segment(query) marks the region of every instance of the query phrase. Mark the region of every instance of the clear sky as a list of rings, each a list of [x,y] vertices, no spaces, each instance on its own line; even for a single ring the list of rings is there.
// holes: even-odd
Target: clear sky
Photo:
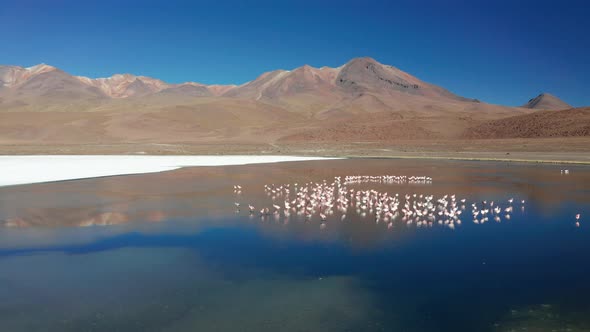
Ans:
[[[171,83],[194,81],[210,84],[238,84],[254,79],[263,72],[276,69],[290,69],[306,64],[314,66],[340,66],[355,57],[370,56],[381,62],[395,66],[426,81],[442,86],[460,95],[498,104],[521,105],[541,92],[551,92],[574,106],[590,105],[590,5],[587,1],[503,0],[476,1],[411,0],[399,1],[306,1],[235,1],[213,0],[203,1],[21,0],[0,0],[0,64],[28,66],[39,63],[51,64],[77,76],[103,77],[118,73],[130,73],[155,77]]]

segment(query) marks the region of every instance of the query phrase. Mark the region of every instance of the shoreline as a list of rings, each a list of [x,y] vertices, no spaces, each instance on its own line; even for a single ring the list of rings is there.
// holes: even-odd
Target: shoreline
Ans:
[[[590,160],[565,160],[543,159],[529,159],[507,158],[477,157],[467,157],[435,156],[405,156],[401,155],[383,156],[365,156],[351,155],[342,158],[374,159],[407,159],[430,160],[439,160],[462,161],[471,161],[494,162],[522,163],[541,164],[558,164],[579,165],[581,166],[590,165]]]
[[[0,159],[6,158],[55,157],[139,157],[151,158],[156,157],[191,158],[201,157],[224,158],[236,158],[243,157],[254,158],[258,157],[267,158],[303,158],[300,161],[330,159],[401,159],[434,160],[475,161],[500,162],[547,164],[590,165],[590,153],[570,152],[559,153],[545,152],[530,152],[514,153],[514,157],[506,157],[505,153],[489,152],[426,152],[384,153],[361,153],[349,152],[337,153],[333,151],[308,151],[296,153],[282,154],[272,153],[274,154],[249,152],[217,154],[210,153],[190,154],[178,154],[167,152],[151,154],[92,154],[77,153],[67,154],[60,153],[20,154],[0,154]],[[225,166],[221,165],[195,165],[193,166]],[[296,160],[284,160],[288,161],[298,161]]]
[[[590,137],[555,137],[551,138],[456,140],[397,140],[389,142],[379,141],[349,141],[286,142],[282,141],[263,142],[251,141],[204,141],[199,143],[185,142],[152,143],[124,142],[84,143],[77,144],[59,143],[36,143],[30,142],[23,144],[0,142],[0,155],[9,156],[38,155],[53,155],[86,156],[99,155],[168,156],[181,156],[185,157],[202,156],[293,156],[351,158],[377,158],[453,160],[552,164],[590,165]]]
[[[12,156],[2,155],[0,159],[0,187],[86,179],[114,176],[155,173],[175,170],[187,167],[226,166],[304,161],[327,160],[337,158],[330,158],[295,156],[247,156],[243,155],[225,156],[169,156],[147,155],[16,155]]]
[[[338,156],[328,155],[320,157],[316,156],[304,155],[295,156],[291,155],[147,155],[0,155],[0,170],[4,171],[0,177],[0,187],[78,180],[105,177],[156,173],[194,167],[229,166],[305,161],[316,161],[342,159],[382,159],[465,161],[520,163],[554,165],[590,166],[590,160],[574,160],[510,158],[494,157],[492,153],[484,153],[492,156],[459,156],[455,153],[450,155],[430,155],[422,153],[418,154],[362,155],[350,154]]]

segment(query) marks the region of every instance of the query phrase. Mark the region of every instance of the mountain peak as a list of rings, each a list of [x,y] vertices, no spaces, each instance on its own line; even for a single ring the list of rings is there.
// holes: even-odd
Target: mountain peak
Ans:
[[[543,92],[534,98],[530,99],[525,105],[523,105],[524,108],[535,109],[554,110],[558,110],[572,108],[572,106],[563,101],[557,97],[549,93]]]
[[[375,63],[379,63],[378,61],[371,57],[367,56],[363,57],[359,57],[353,58],[347,63],[360,62],[366,62]]]
[[[370,91],[393,95],[404,93],[417,96],[452,99],[456,100],[469,101],[468,99],[455,95],[447,90],[429,83],[423,81],[393,66],[382,64],[370,57],[362,57],[352,59],[341,68],[336,79],[336,84],[346,91],[355,95],[361,95]]]
[[[12,87],[20,85],[33,78],[40,74],[59,70],[57,68],[43,63],[29,67],[13,66],[0,66],[0,87]]]
[[[122,73],[124,74],[115,74],[110,77],[105,78],[105,79],[122,80],[126,80],[135,79],[137,76],[127,73]]]
[[[41,63],[24,69],[33,74],[38,74],[46,72],[51,71],[57,70],[57,68],[46,64],[45,63]]]

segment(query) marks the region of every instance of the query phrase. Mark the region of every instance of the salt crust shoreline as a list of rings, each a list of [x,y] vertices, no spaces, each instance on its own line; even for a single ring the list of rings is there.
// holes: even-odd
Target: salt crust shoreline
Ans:
[[[221,166],[300,161],[336,159],[332,158],[292,156],[235,156],[193,156],[111,155],[36,155],[32,156],[0,156],[0,186],[8,186],[100,177],[109,176],[139,174],[169,171],[184,167],[205,166]]]

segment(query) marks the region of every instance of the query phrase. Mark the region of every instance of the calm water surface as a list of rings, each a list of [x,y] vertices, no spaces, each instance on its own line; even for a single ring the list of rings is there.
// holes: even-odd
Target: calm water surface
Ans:
[[[300,162],[277,164],[183,169],[167,173],[126,176],[0,188],[0,331],[590,331],[590,168],[571,166],[469,162],[392,160],[373,159]],[[467,209],[456,229],[438,225],[418,227],[397,220],[390,229],[370,215],[362,217],[351,208],[343,222],[338,212],[328,217],[322,230],[318,214],[307,222],[303,216],[250,216],[245,208],[237,213],[233,202],[271,208],[272,198],[264,192],[264,185],[333,180],[335,175],[426,175],[433,178],[433,184],[352,184],[348,189],[372,189],[393,194],[456,195],[467,200]],[[511,196],[517,201],[510,219],[474,224],[469,205],[493,200],[506,207]],[[235,183],[244,187],[239,195],[232,190]],[[581,213],[580,228],[575,225],[575,213]],[[565,167],[570,170],[569,176],[560,174]]]

